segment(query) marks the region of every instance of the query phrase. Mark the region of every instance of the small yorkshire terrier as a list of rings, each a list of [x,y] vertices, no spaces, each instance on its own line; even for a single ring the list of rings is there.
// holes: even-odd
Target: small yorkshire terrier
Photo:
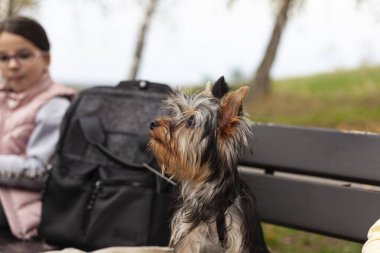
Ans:
[[[269,253],[264,240],[260,221],[256,209],[256,200],[246,184],[240,180],[237,168],[238,158],[247,142],[248,136],[251,135],[250,125],[243,110],[242,101],[248,91],[248,87],[243,87],[231,93],[222,76],[215,84],[202,92],[191,96],[187,96],[178,91],[172,93],[165,102],[172,113],[171,116],[163,116],[151,123],[149,146],[153,151],[163,173],[168,175],[179,183],[178,202],[178,208],[175,212],[171,222],[171,231],[170,246],[174,248],[175,252],[186,253],[219,253],[223,252],[234,253]]]

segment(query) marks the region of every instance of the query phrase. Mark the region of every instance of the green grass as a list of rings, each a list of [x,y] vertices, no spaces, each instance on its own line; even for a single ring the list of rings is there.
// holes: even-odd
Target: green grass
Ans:
[[[380,133],[380,67],[373,67],[347,71],[342,71],[305,77],[277,80],[273,82],[271,96],[246,104],[246,108],[254,121],[296,125],[335,128],[339,129],[368,131]],[[307,252],[326,253],[356,253],[361,252],[361,244],[349,242],[315,234],[287,228],[265,224],[264,230],[268,244],[273,253],[303,253]]]
[[[254,121],[269,122],[297,125],[325,127],[341,129],[350,129],[378,132],[380,132],[380,67],[375,68],[362,68],[357,70],[347,71],[343,71],[327,74],[321,74],[309,77],[305,77],[274,81],[272,87],[272,95],[267,98],[247,104],[247,110]]]
[[[292,229],[283,227],[266,224],[263,224],[266,241],[272,253],[357,253],[361,252],[362,245],[360,244],[347,241],[319,235],[312,233],[303,232],[299,230]]]

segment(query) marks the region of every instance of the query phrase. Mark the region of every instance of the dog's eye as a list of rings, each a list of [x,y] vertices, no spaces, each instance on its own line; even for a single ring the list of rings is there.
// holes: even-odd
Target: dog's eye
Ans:
[[[194,127],[196,122],[195,121],[194,117],[191,117],[187,119],[186,122],[186,126],[190,128],[193,128]]]

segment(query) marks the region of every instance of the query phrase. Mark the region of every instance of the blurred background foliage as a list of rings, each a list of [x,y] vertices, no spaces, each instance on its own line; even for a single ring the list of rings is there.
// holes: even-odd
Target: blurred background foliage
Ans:
[[[247,104],[247,110],[254,121],[270,122],[286,124],[334,128],[345,130],[356,130],[376,132],[380,133],[380,67],[363,67],[358,69],[347,71],[338,71],[306,77],[293,78],[273,81],[273,88],[271,96],[259,99]]]

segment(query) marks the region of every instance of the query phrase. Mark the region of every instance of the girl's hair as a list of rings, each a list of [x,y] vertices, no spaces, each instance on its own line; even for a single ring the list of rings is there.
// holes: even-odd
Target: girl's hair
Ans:
[[[36,21],[30,18],[22,16],[15,16],[6,19],[0,23],[0,34],[6,32],[21,36],[31,42],[40,49],[47,52],[50,50],[50,45],[45,29]]]

